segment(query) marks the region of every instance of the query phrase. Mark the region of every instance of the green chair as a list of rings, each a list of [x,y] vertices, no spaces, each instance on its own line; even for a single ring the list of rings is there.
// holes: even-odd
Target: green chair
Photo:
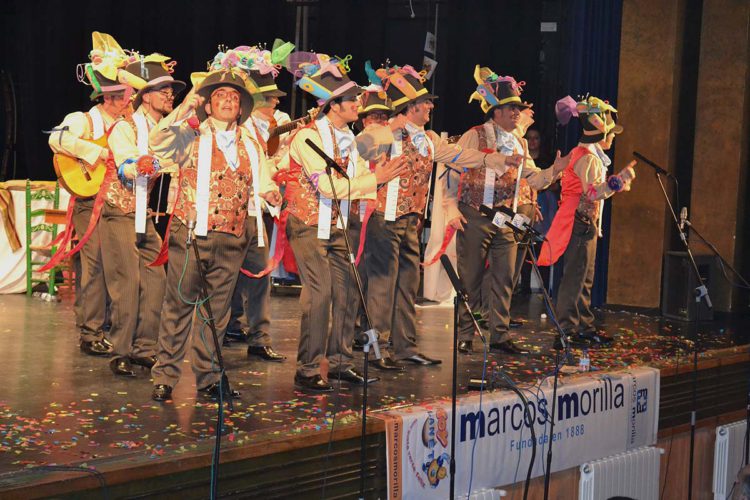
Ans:
[[[59,199],[60,195],[58,182],[54,182],[54,190],[42,188],[32,189],[31,181],[27,179],[25,193],[26,231],[26,280],[27,284],[26,291],[27,295],[31,297],[34,284],[39,283],[48,283],[48,293],[51,297],[55,297],[57,293],[56,279],[58,270],[57,266],[47,272],[47,278],[33,278],[35,267],[42,266],[47,263],[49,259],[43,260],[32,260],[32,251],[49,254],[50,258],[56,252],[56,247],[38,246],[32,246],[32,234],[42,231],[49,232],[53,241],[57,236],[57,224],[48,224],[46,220],[40,224],[32,225],[32,218],[41,216],[45,216],[45,209],[32,210],[32,202],[39,200],[53,200],[53,209],[59,209]]]

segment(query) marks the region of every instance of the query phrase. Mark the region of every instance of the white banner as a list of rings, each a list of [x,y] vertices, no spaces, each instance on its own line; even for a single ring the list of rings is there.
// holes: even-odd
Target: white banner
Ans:
[[[540,388],[527,393],[538,444],[532,477],[543,476],[549,442],[553,443],[552,472],[578,466],[585,462],[655,443],[658,429],[659,371],[649,367],[638,367],[626,372],[604,373],[560,381],[553,406],[551,379]],[[479,393],[460,398],[456,426],[456,498],[466,497],[471,479],[471,490],[497,487],[525,480],[532,449],[532,442],[521,400],[509,390],[483,393],[481,405]],[[385,420],[388,455],[388,494],[390,499],[432,499],[449,497],[451,401],[442,402],[386,412],[377,415]],[[547,417],[554,408],[554,433],[550,439]]]

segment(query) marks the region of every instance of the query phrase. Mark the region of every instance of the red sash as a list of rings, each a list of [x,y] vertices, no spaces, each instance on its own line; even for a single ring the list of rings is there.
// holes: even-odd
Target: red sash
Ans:
[[[589,150],[582,146],[578,146],[572,150],[570,160],[563,174],[561,182],[561,200],[557,211],[546,235],[546,240],[543,244],[538,256],[538,266],[548,266],[554,264],[565,251],[570,240],[576,212],[583,189],[581,182],[574,170],[575,163],[586,154],[592,154]]]

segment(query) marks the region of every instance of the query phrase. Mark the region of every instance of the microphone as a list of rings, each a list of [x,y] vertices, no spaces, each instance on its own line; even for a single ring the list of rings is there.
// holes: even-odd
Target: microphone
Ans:
[[[326,163],[326,167],[329,174],[331,168],[333,169],[346,179],[349,179],[349,177],[345,169],[344,169],[316,145],[310,138],[305,139],[305,143],[323,159]]]
[[[679,226],[680,232],[683,232],[685,227],[686,221],[688,216],[687,213],[687,207],[682,206],[680,213],[680,219]]]
[[[443,253],[440,258],[441,263],[443,266],[451,282],[454,289],[458,295],[461,300],[467,300],[467,294],[460,279],[456,273],[451,262],[449,257]]]
[[[676,180],[676,177],[655,163],[636,151],[633,151],[633,156],[644,163],[649,166],[658,174],[666,176]]]
[[[188,233],[186,241],[186,247],[190,246],[194,238],[194,230],[196,225],[197,213],[195,208],[191,208],[188,213],[187,227]]]
[[[529,232],[536,241],[544,241],[544,236],[531,226],[529,218],[522,214],[513,212],[510,208],[502,206],[496,209],[491,208],[481,204],[480,209],[481,213],[492,220],[493,225],[501,229],[509,228],[521,236],[525,236]]]

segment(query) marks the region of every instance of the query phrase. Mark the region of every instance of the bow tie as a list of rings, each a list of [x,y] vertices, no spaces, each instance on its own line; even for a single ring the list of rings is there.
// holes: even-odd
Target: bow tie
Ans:
[[[511,155],[515,152],[516,142],[514,136],[510,133],[501,129],[496,129],[496,143],[498,151],[505,155]]]
[[[412,143],[417,150],[421,156],[426,157],[429,153],[429,148],[425,131],[423,128],[416,127],[407,122],[406,129],[411,139]]]

